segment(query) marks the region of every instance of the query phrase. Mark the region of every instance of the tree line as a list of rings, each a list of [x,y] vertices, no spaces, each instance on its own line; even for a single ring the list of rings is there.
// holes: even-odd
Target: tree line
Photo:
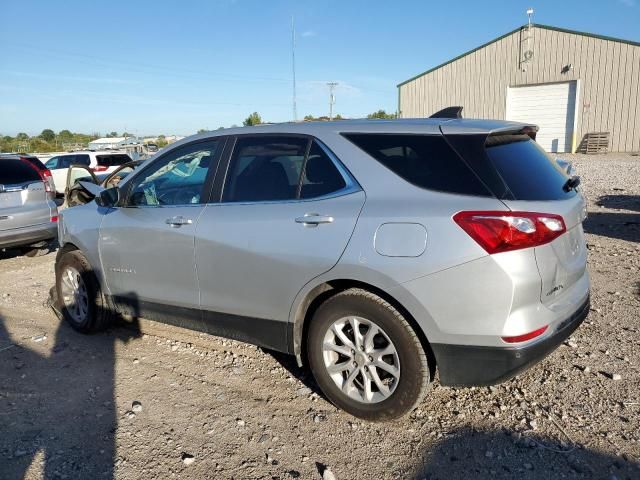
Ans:
[[[18,133],[15,137],[0,134],[0,152],[38,152],[42,153],[83,148],[87,147],[88,143],[100,137],[100,133],[85,134],[81,133],[75,133],[65,129],[57,133],[50,129],[44,129],[39,135],[31,136],[23,132]],[[243,122],[244,127],[265,123],[258,112],[252,112]],[[388,113],[381,109],[366,116],[370,119],[389,119],[398,118],[396,113]],[[329,121],[328,116],[320,116],[306,115],[303,121]],[[127,132],[120,134],[113,130],[105,135],[109,138],[135,136]],[[164,135],[158,135],[156,142],[159,147],[164,147],[167,143]],[[341,120],[345,119],[340,114],[336,114],[332,120]],[[207,129],[199,129],[198,134],[207,131]]]
[[[367,119],[393,119],[398,118],[397,113],[387,113],[385,110],[381,109],[367,115]],[[269,122],[263,122],[261,115],[257,112],[252,112],[243,122],[243,126],[251,126]],[[304,116],[304,121],[328,121],[330,120],[328,116],[323,116],[315,117],[311,115]],[[344,120],[345,118],[338,114],[333,117],[333,120]]]

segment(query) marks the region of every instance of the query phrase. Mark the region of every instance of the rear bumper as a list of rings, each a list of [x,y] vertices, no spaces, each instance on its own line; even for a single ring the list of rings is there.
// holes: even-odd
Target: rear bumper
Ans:
[[[37,225],[2,231],[0,231],[0,248],[7,248],[28,245],[43,241],[47,241],[56,238],[57,234],[57,224],[52,222],[45,224]]]
[[[431,345],[437,361],[441,384],[448,386],[483,386],[496,384],[507,380],[540,361],[554,350],[575,331],[588,315],[590,307],[590,301],[588,297],[585,302],[571,315],[563,321],[553,334],[536,343],[518,348],[507,348],[463,345],[435,344]]]

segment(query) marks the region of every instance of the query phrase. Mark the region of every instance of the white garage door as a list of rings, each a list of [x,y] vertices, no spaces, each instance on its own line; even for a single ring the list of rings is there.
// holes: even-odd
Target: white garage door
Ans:
[[[539,129],[536,140],[547,152],[571,152],[576,100],[576,81],[571,82],[515,87],[509,87],[507,97],[506,119],[516,121],[530,123],[538,125]]]

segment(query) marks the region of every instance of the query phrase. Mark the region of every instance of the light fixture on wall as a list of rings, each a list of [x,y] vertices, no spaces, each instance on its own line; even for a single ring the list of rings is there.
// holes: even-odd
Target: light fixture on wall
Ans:
[[[561,73],[563,74],[566,74],[572,70],[573,70],[573,65],[570,63],[566,65],[561,69]]]

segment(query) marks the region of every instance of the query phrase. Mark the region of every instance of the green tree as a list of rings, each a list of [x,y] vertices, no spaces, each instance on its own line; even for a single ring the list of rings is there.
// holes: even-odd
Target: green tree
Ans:
[[[245,126],[252,126],[261,124],[262,122],[261,116],[256,112],[254,112],[248,116],[243,122],[244,127]]]
[[[58,134],[59,139],[64,142],[68,142],[73,138],[73,134],[68,130],[64,129],[66,130],[61,130]]]
[[[106,135],[107,138],[113,138],[118,137],[118,133],[114,131],[111,132]]]
[[[163,135],[159,135],[157,138],[156,143],[159,148],[165,147],[168,143],[165,136]]]
[[[133,137],[134,135],[130,133],[126,132],[123,132],[122,136],[125,137]]]
[[[16,140],[24,141],[29,139],[29,135],[23,132],[21,132],[16,135]]]
[[[197,132],[198,134],[205,133],[209,130],[205,129],[199,129]]]
[[[393,119],[397,118],[396,114],[394,113],[387,113],[385,110],[381,109],[377,111],[367,115],[368,120],[369,119]]]
[[[41,139],[47,142],[51,142],[55,140],[55,134],[53,130],[49,129],[45,129],[41,132],[40,137]]]

